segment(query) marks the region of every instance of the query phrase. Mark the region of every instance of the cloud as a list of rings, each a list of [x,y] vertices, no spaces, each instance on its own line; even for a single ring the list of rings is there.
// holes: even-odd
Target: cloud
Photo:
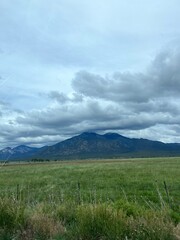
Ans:
[[[180,85],[180,80],[179,82],[180,74],[179,62],[180,60],[180,53],[179,49],[174,48],[176,49],[171,49],[171,51],[166,51],[159,54],[155,59],[150,70],[150,74],[153,78],[154,88],[156,87],[156,94],[160,93],[160,96],[163,95],[169,94],[169,96],[179,95]]]
[[[15,145],[21,143],[44,144],[60,140],[86,130],[103,132],[108,131],[118,131],[123,134],[131,136],[145,136],[157,139],[161,138],[168,141],[178,139],[180,115],[180,99],[179,95],[180,87],[180,52],[179,47],[168,48],[158,54],[145,71],[142,70],[157,50],[162,46],[169,43],[175,45],[173,41],[179,42],[180,30],[179,26],[180,14],[179,1],[175,0],[166,3],[162,0],[145,2],[138,0],[133,3],[129,0],[125,2],[116,0],[106,1],[100,0],[95,5],[93,1],[71,0],[53,1],[29,1],[19,0],[15,2],[2,0],[0,4],[0,24],[1,28],[0,49],[0,123],[1,132],[0,146]]]
[[[148,87],[146,84],[147,79],[145,78],[147,77],[142,74],[120,73],[116,73],[112,76],[108,76],[104,77],[84,71],[79,71],[81,72],[78,72],[73,80],[72,85],[74,89],[75,90],[79,93],[84,95],[84,96],[101,99],[108,100],[116,102],[124,101],[128,101],[143,102],[148,100],[148,98],[147,93],[144,93],[144,88]]]
[[[164,102],[166,98],[170,99],[172,97],[173,99],[178,98],[179,100],[180,82],[180,66],[179,68],[180,56],[179,52],[172,51],[164,52],[159,54],[145,73],[133,73],[127,72],[123,73],[119,72],[115,73],[111,76],[105,76],[105,77],[84,71],[78,72],[73,80],[72,85],[74,89],[79,93],[84,95],[84,96],[101,99],[113,101],[118,103],[123,102],[130,102],[142,104],[152,101],[155,99],[159,101],[160,98]]]
[[[58,91],[52,91],[49,93],[49,97],[52,99],[53,99],[62,104],[69,102],[82,102],[83,100],[83,96],[80,94],[74,93],[73,92],[71,97],[69,97],[65,94],[61,92],[60,94]]]
[[[84,131],[95,131],[99,132],[116,131],[127,136],[136,137],[145,137],[158,140],[169,141],[175,140],[180,141],[178,134],[180,130],[179,124],[180,120],[180,95],[178,94],[180,89],[180,71],[179,69],[180,51],[177,49],[169,52],[165,51],[158,54],[144,73],[127,73],[117,72],[108,76],[104,76],[85,71],[78,72],[72,80],[72,85],[73,89],[72,93],[67,94],[57,91],[52,91],[48,94],[50,101],[49,105],[41,109],[36,109],[29,111],[18,111],[12,110],[12,106],[4,102],[0,102],[0,109],[2,121],[1,122],[1,136],[4,140],[13,144],[17,142],[24,143],[42,144],[55,142]]]

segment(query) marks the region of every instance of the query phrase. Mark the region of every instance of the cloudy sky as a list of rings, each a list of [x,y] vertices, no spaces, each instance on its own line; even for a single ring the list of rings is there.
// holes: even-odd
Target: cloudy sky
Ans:
[[[99,133],[112,132],[117,132],[129,137],[140,137],[167,142],[180,142],[180,4],[179,0],[99,0],[95,1],[83,0],[0,0],[0,139],[0,149],[9,146],[13,147],[22,144],[33,146],[49,145],[85,131],[94,131]]]

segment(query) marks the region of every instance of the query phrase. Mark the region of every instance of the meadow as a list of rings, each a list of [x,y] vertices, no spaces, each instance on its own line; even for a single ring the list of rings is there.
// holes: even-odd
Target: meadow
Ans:
[[[62,161],[42,163],[9,163],[0,167],[0,239],[38,239],[91,240],[95,239],[100,240],[133,239],[166,239],[168,240],[180,238],[180,210],[179,206],[180,200],[180,158],[148,158],[146,159],[120,159],[98,160],[70,161]]]

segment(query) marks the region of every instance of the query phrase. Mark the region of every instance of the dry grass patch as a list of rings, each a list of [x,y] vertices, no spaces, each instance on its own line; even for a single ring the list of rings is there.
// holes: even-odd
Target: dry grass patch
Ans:
[[[20,238],[20,239],[24,240],[39,239],[45,240],[48,239],[48,240],[52,239],[58,235],[63,235],[66,231],[65,227],[59,222],[58,222],[54,219],[44,214],[34,213],[27,221],[27,225],[24,231],[22,231]]]

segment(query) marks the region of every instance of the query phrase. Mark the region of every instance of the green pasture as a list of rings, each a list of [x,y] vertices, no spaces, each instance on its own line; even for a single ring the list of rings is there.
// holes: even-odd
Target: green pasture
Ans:
[[[97,202],[115,201],[119,199],[125,199],[133,201],[137,201],[146,204],[148,200],[157,203],[158,203],[161,197],[162,197],[164,201],[175,201],[176,203],[180,201],[180,158],[154,158],[150,159],[137,159],[95,160],[60,162],[40,163],[8,164],[0,167],[0,196],[12,196],[15,198],[21,198],[27,201],[63,201],[68,201]]]
[[[26,162],[1,164],[0,167],[0,240],[7,240],[104,240],[176,240],[180,238],[180,210],[179,206],[180,196],[180,158],[151,158],[147,159],[121,159],[74,161],[60,161],[44,163],[30,163]]]

